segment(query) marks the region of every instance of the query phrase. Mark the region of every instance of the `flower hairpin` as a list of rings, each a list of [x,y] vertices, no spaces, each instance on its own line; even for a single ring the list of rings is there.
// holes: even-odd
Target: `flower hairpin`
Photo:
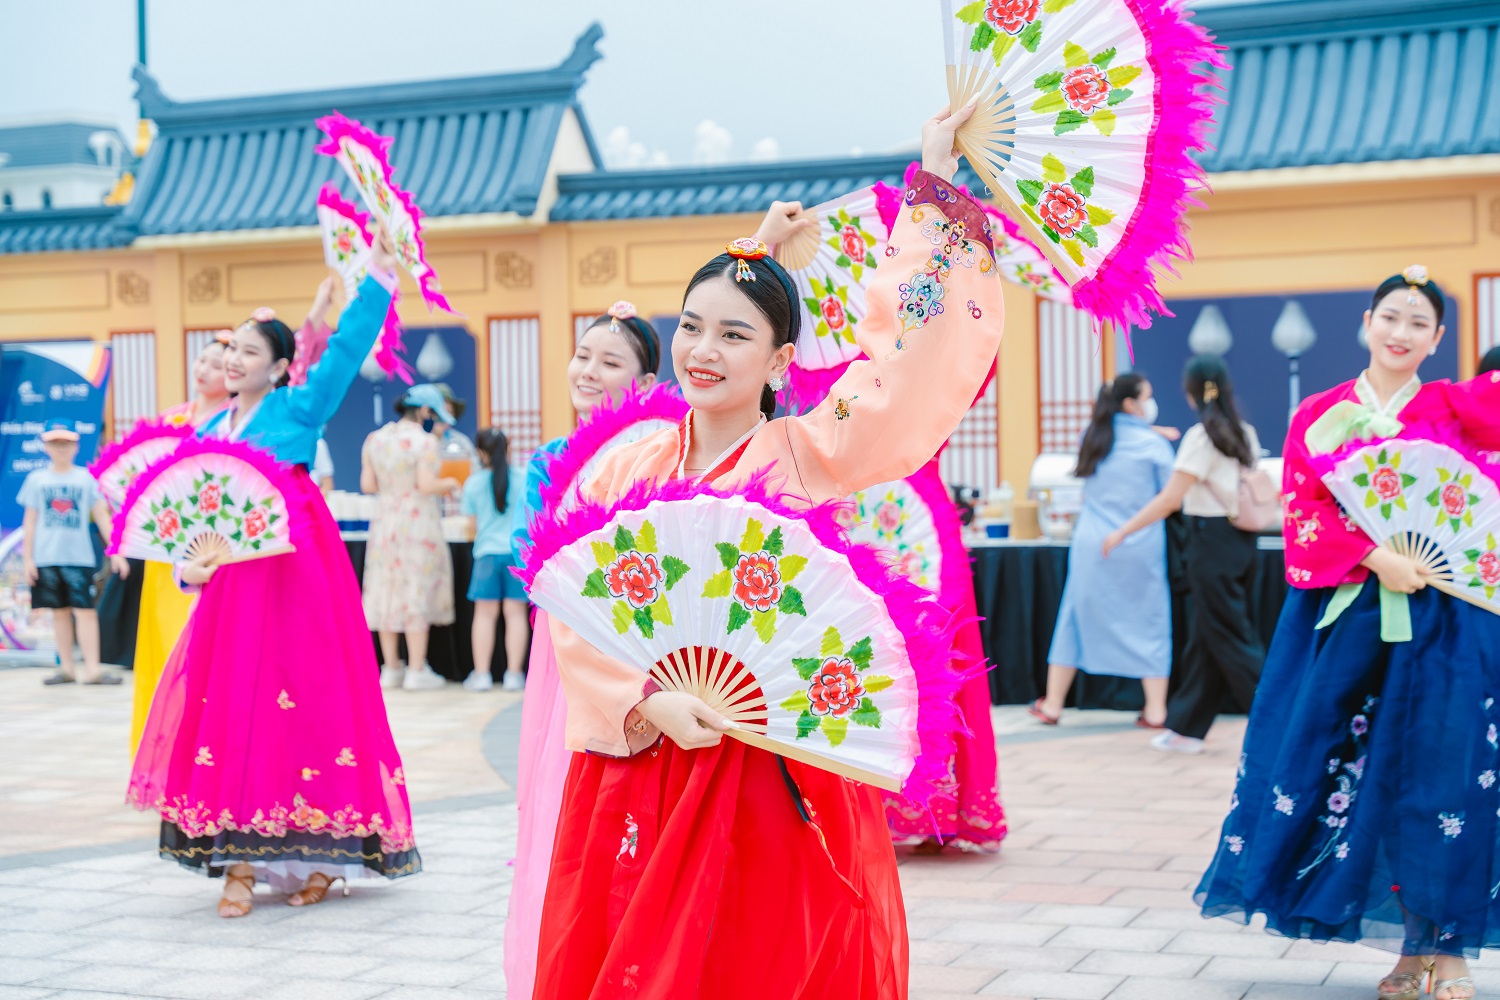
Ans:
[[[254,321],[262,323],[270,322],[276,319],[276,313],[274,309],[270,307],[263,306],[257,308],[252,312],[251,317]]]
[[[1419,298],[1416,293],[1417,289],[1429,285],[1429,273],[1424,265],[1414,264],[1405,268],[1400,276],[1409,285],[1407,304],[1412,305],[1418,304]]]
[[[726,245],[726,252],[738,262],[735,278],[736,282],[758,280],[749,263],[753,260],[760,260],[769,255],[770,251],[765,243],[752,237],[741,237]]]
[[[619,300],[609,307],[606,313],[610,318],[610,331],[617,333],[621,332],[620,322],[635,318],[637,314],[636,308],[633,303],[625,300]]]
[[[227,346],[232,339],[233,331],[225,329],[217,331],[214,335],[214,339],[216,343]]]

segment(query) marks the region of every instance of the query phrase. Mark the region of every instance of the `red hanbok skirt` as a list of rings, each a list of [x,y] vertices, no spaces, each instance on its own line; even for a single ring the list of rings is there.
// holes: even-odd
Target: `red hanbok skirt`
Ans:
[[[908,940],[896,862],[878,790],[788,761],[728,738],[718,748],[683,751],[667,739],[627,760],[576,753],[570,768],[543,913],[535,995],[553,1000],[785,1000],[839,997],[845,1000],[903,1000],[907,996]]]

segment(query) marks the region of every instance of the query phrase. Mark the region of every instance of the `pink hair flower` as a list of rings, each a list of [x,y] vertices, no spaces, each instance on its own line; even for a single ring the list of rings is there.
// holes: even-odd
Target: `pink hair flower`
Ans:
[[[254,321],[264,323],[276,319],[276,313],[274,309],[270,307],[263,306],[257,308],[252,312],[251,317]]]

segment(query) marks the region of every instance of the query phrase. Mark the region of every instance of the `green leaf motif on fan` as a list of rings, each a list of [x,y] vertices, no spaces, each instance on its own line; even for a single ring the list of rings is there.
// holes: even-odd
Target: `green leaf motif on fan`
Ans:
[[[1022,209],[1053,243],[1060,245],[1079,266],[1085,266],[1083,247],[1097,248],[1099,244],[1098,228],[1115,225],[1116,217],[1113,211],[1088,202],[1094,191],[1095,177],[1092,166],[1082,168],[1069,177],[1064,163],[1055,154],[1047,154],[1042,160],[1043,174],[1042,179],[1021,179],[1016,184],[1022,199]]]
[[[853,343],[854,339],[851,324],[858,322],[859,317],[849,313],[847,304],[849,292],[848,286],[835,284],[832,277],[824,279],[813,278],[808,282],[816,294],[802,299],[811,314],[818,319],[814,332],[816,336],[831,338],[835,344]]]
[[[1405,490],[1417,483],[1416,477],[1400,471],[1402,456],[1401,451],[1382,448],[1374,458],[1367,453],[1362,455],[1368,472],[1355,475],[1352,480],[1356,485],[1366,489],[1364,503],[1365,509],[1378,508],[1383,519],[1390,520],[1395,509],[1409,510]]]
[[[1436,470],[1440,484],[1425,497],[1426,504],[1437,509],[1435,527],[1447,526],[1456,534],[1464,527],[1472,527],[1474,523],[1473,507],[1481,502],[1481,497],[1472,492],[1473,472],[1461,474],[1440,466]]]
[[[780,526],[767,535],[760,521],[749,517],[738,544],[723,542],[714,544],[725,569],[706,580],[702,593],[705,599],[731,598],[734,602],[729,611],[726,632],[733,633],[753,622],[755,632],[762,642],[769,643],[775,636],[780,615],[806,615],[805,598],[799,589],[789,585],[808,565],[808,558],[797,554],[785,554],[785,541]]]
[[[1103,136],[1112,136],[1117,122],[1117,114],[1111,109],[1129,99],[1133,92],[1123,86],[1140,75],[1140,67],[1126,65],[1109,69],[1117,51],[1111,47],[1094,55],[1071,41],[1064,46],[1064,68],[1041,75],[1033,81],[1034,87],[1043,94],[1031,105],[1031,110],[1039,114],[1055,114],[1054,134],[1063,135],[1090,123]]]
[[[674,555],[658,555],[656,528],[648,521],[644,521],[634,533],[622,525],[617,525],[612,544],[595,539],[590,542],[590,547],[598,567],[586,577],[580,596],[613,601],[612,620],[617,631],[624,635],[633,625],[645,638],[653,638],[656,625],[670,625],[674,622],[666,595],[689,571],[689,565]]]
[[[890,687],[894,683],[891,677],[863,674],[872,663],[873,641],[868,635],[847,648],[837,628],[830,627],[825,632],[818,657],[794,658],[792,662],[800,677],[809,683],[807,689],[788,698],[782,706],[790,711],[805,702],[807,708],[799,719],[798,738],[807,738],[815,731],[821,731],[832,746],[837,746],[846,738],[849,722],[872,728],[882,726],[882,716],[877,705],[869,696]],[[815,725],[803,726],[808,717],[815,721]]]
[[[1072,5],[1077,0],[976,0],[954,12],[958,20],[973,27],[969,40],[969,49],[974,52],[990,51],[997,67],[1016,45],[1034,54],[1043,36],[1045,15],[1056,13]]]
[[[1497,552],[1497,542],[1493,534],[1488,534],[1486,540],[1486,547],[1482,549],[1470,549],[1465,551],[1464,555],[1468,562],[1460,568],[1459,572],[1471,576],[1466,585],[1469,589],[1482,589],[1487,600],[1493,600],[1500,587],[1500,552]]]
[[[827,216],[826,221],[834,233],[825,241],[837,255],[834,261],[835,266],[849,271],[855,282],[861,281],[865,268],[873,269],[877,266],[873,248],[877,241],[875,236],[864,228],[860,217],[849,213],[844,206],[840,206],[836,213]],[[847,303],[847,289],[842,300]],[[817,314],[816,308],[812,311]]]

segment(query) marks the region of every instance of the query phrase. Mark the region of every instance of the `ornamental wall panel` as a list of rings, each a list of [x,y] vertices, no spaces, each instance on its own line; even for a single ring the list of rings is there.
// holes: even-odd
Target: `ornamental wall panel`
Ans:
[[[116,439],[123,438],[139,421],[155,417],[158,411],[157,395],[155,334],[151,331],[114,332],[110,339],[112,351],[112,367],[110,393],[112,423]]]
[[[499,427],[509,438],[510,459],[513,464],[524,463],[542,443],[541,360],[541,324],[538,316],[491,318],[489,322],[488,393],[491,425]]]
[[[1068,305],[1044,300],[1038,303],[1039,447],[1040,452],[1074,452],[1087,425],[1104,376],[1102,351],[1092,317]]]

